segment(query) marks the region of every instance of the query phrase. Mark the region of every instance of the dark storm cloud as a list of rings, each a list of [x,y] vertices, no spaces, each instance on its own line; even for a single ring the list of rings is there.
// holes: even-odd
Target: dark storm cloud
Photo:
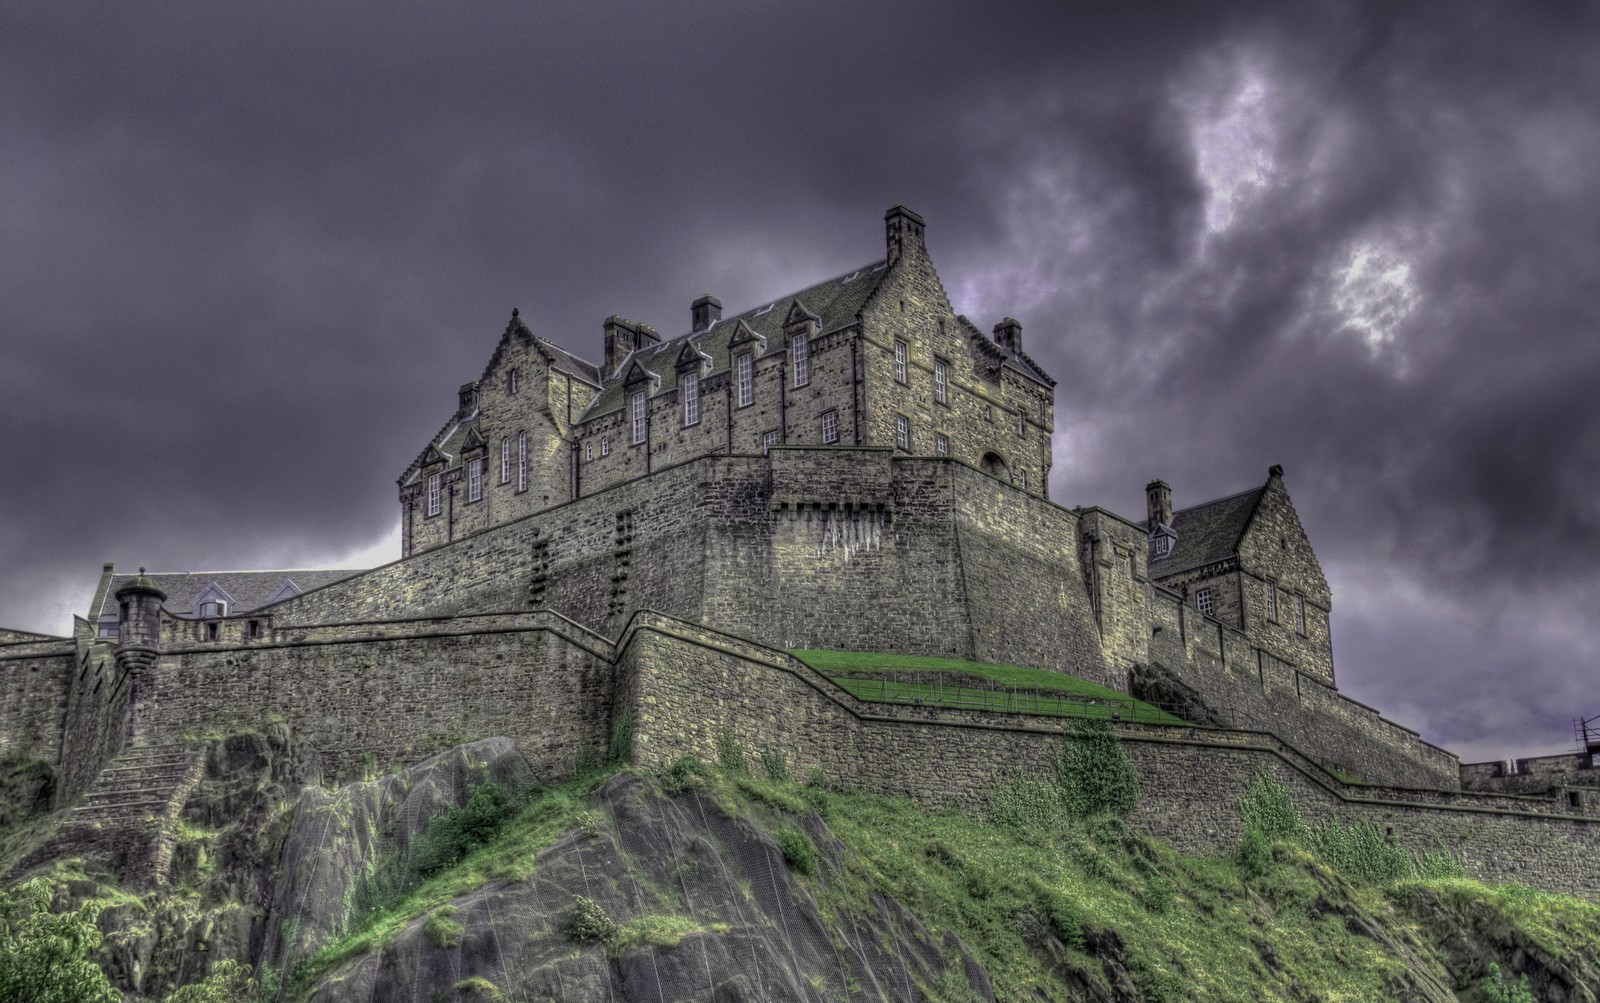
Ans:
[[[1557,743],[1582,692],[1576,667],[1597,648],[1592,561],[1600,535],[1597,314],[1600,67],[1588,8],[1562,5],[1222,5],[975,7],[857,4],[438,8],[349,4],[110,11],[11,7],[0,18],[0,413],[4,416],[0,620],[56,631],[83,602],[101,560],[184,568],[324,562],[378,542],[395,524],[393,479],[449,413],[456,385],[477,376],[513,304],[545,335],[592,355],[604,315],[622,312],[676,334],[692,297],[709,289],[737,308],[877,255],[881,210],[903,200],[929,217],[931,247],[957,307],[986,328],[1007,312],[1023,319],[1030,352],[1060,378],[1055,497],[1141,515],[1143,482],[1163,475],[1184,504],[1247,487],[1278,461],[1335,584],[1342,681],[1442,742]],[[1541,697],[1508,717],[1495,685],[1511,670]]]

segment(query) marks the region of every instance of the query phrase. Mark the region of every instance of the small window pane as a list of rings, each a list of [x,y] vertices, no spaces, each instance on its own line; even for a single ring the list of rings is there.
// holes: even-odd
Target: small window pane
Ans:
[[[949,456],[949,440],[947,436],[943,434],[936,434],[935,441],[935,450],[937,455],[942,456]]]
[[[824,444],[832,444],[838,442],[838,418],[837,411],[831,410],[822,414],[822,440]]]
[[[644,391],[633,393],[631,402],[632,412],[632,443],[637,444],[644,442],[646,437],[646,401]]]
[[[751,354],[740,355],[737,364],[737,382],[738,406],[744,406],[751,404],[753,400],[753,362]]]
[[[468,501],[475,502],[482,499],[482,473],[483,459],[475,458],[470,462],[468,470]]]
[[[433,474],[428,476],[427,485],[427,512],[429,516],[438,515],[441,510],[441,490],[439,474]]]
[[[700,419],[698,375],[694,373],[687,373],[683,381],[684,409],[684,424],[687,426],[696,424]]]
[[[934,394],[936,403],[947,404],[947,366],[945,362],[936,360],[934,368]]]
[[[896,444],[898,448],[909,451],[910,447],[909,430],[909,419],[903,415],[896,415]]]
[[[808,336],[802,333],[795,336],[793,348],[794,385],[798,387],[807,385],[809,381],[809,355]]]
[[[902,384],[908,383],[908,376],[907,347],[905,342],[896,339],[894,346],[894,363],[895,379]]]

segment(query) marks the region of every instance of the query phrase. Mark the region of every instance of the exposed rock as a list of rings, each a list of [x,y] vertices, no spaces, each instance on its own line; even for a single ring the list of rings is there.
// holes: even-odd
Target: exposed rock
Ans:
[[[1181,681],[1177,676],[1159,663],[1140,664],[1134,663],[1129,676],[1129,693],[1136,698],[1193,723],[1228,728],[1232,724],[1207,703],[1199,691]]]

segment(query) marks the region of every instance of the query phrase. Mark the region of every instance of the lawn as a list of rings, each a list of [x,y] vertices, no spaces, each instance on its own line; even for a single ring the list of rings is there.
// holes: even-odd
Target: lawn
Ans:
[[[1115,714],[1123,720],[1183,726],[1190,723],[1154,706],[1104,686],[1065,674],[1039,669],[935,657],[793,648],[789,653],[825,675],[859,699],[876,702],[913,703],[953,708],[1032,713],[1053,716],[1106,719]]]

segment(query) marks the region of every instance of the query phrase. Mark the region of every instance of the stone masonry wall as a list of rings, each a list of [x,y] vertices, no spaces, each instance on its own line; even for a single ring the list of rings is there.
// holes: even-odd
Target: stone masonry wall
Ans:
[[[65,640],[37,643],[19,643],[0,646],[0,754],[18,754],[40,759],[55,765],[60,762],[61,738],[66,722],[67,694],[75,663],[74,646]]]
[[[413,762],[464,736],[506,735],[516,740],[536,769],[549,776],[567,773],[582,746],[603,748],[609,736],[612,684],[611,663],[525,615],[521,618],[430,620],[361,625],[360,630],[332,631],[296,642],[227,648],[197,647],[167,651],[140,686],[141,700],[132,716],[134,742],[262,725],[272,718],[286,721],[301,741],[319,750],[333,773],[349,775],[368,757],[381,765]]]
[[[127,712],[133,689],[133,680],[114,660],[115,645],[85,640],[79,647],[71,669],[63,730],[60,740],[61,764],[55,798],[58,805],[68,803],[91,785],[104,767],[122,749],[126,735]]]
[[[784,754],[793,775],[804,776],[816,766],[834,783],[853,784],[930,805],[982,810],[989,791],[1014,767],[1038,773],[1052,771],[1062,721],[1021,715],[970,715],[967,721],[935,720],[931,712],[861,703],[784,654],[685,624],[640,616],[619,647],[624,686],[634,697],[634,756],[643,766],[661,766],[687,753],[714,761],[719,733],[725,728],[750,754],[766,749]],[[1518,810],[1519,799],[1450,795],[1451,803],[1427,802],[1430,793],[1349,785],[1321,772],[1302,757],[1280,751],[1268,736],[1193,730],[1183,739],[1178,729],[1121,728],[1124,745],[1138,770],[1141,792],[1132,823],[1188,849],[1208,850],[1234,842],[1243,834],[1236,805],[1256,771],[1267,770],[1289,786],[1308,821],[1368,821],[1411,849],[1432,851],[1441,845],[1461,855],[1469,871],[1489,881],[1510,880],[1600,901],[1600,817],[1555,814],[1560,805],[1542,805],[1543,811]]]

